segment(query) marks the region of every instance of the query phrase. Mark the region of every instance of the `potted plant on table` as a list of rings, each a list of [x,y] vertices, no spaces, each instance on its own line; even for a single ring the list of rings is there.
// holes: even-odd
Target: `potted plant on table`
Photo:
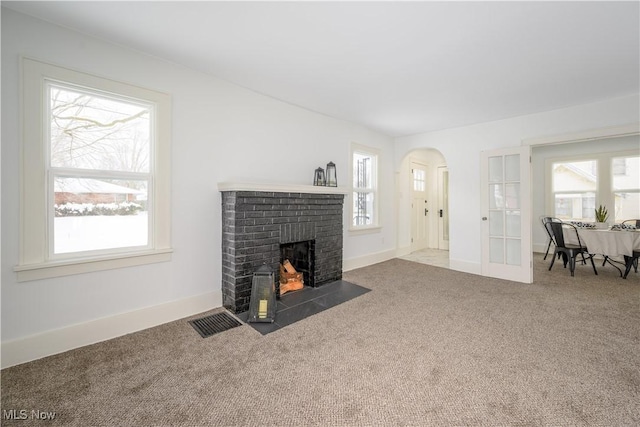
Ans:
[[[606,222],[608,218],[608,212],[605,206],[601,205],[596,209],[595,210],[596,228],[601,229],[603,229],[608,228],[608,224]]]

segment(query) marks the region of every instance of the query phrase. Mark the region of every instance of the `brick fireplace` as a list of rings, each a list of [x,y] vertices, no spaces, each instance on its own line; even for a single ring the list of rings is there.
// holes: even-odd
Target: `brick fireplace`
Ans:
[[[267,264],[274,273],[278,284],[280,259],[293,248],[306,247],[309,260],[305,261],[305,285],[318,286],[342,279],[343,224],[343,206],[345,193],[334,188],[298,186],[280,188],[226,184],[219,184],[222,195],[222,289],[223,305],[235,314],[248,311],[253,274],[260,265]]]

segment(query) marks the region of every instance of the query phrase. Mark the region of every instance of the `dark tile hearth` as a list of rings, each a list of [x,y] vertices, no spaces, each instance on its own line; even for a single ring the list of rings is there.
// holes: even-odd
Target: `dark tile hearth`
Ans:
[[[278,300],[275,321],[272,323],[247,323],[263,335],[273,332],[301,320],[364,294],[371,290],[342,280],[338,280],[324,285],[320,287],[305,287],[301,290],[285,294]],[[238,318],[244,322],[247,322],[248,312],[237,314]]]

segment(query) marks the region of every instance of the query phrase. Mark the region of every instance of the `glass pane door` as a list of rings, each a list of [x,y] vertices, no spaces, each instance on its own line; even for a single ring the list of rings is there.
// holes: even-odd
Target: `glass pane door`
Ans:
[[[530,195],[528,147],[519,147],[515,148],[499,150],[483,153],[482,161],[483,251],[483,274],[491,276],[527,282],[531,282],[530,217]]]
[[[521,261],[520,256],[520,219],[521,215],[520,206],[520,154],[502,156],[493,156],[489,158],[489,186],[490,190],[488,195],[489,211],[490,259],[492,263],[515,265],[520,265]]]

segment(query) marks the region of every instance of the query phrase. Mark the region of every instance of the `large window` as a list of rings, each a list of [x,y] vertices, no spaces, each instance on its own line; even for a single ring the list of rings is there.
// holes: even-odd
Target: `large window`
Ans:
[[[352,183],[353,187],[352,198],[352,218],[351,229],[360,229],[374,227],[378,225],[377,202],[377,161],[378,157],[377,150],[359,145],[353,144],[352,149]]]
[[[49,125],[47,187],[51,192],[48,197],[50,218],[51,257],[90,251],[121,250],[135,247],[146,248],[150,247],[149,218],[149,205],[153,206],[153,199],[149,197],[149,189],[152,182],[151,169],[152,121],[154,117],[153,105],[135,101],[112,94],[105,94],[46,80],[46,91],[51,104],[46,118]]]
[[[20,265],[15,268],[21,281],[167,260],[170,252],[169,211],[169,168],[170,100],[168,95],[30,60],[23,59],[24,128],[21,202],[22,212]]]
[[[591,156],[587,159],[552,159],[549,163],[549,170],[551,186],[551,204],[554,216],[564,220],[594,222],[595,218],[595,209],[601,205],[605,206],[609,213],[608,222],[620,222],[626,219],[633,219],[640,218],[640,157],[636,154],[605,153]]]

